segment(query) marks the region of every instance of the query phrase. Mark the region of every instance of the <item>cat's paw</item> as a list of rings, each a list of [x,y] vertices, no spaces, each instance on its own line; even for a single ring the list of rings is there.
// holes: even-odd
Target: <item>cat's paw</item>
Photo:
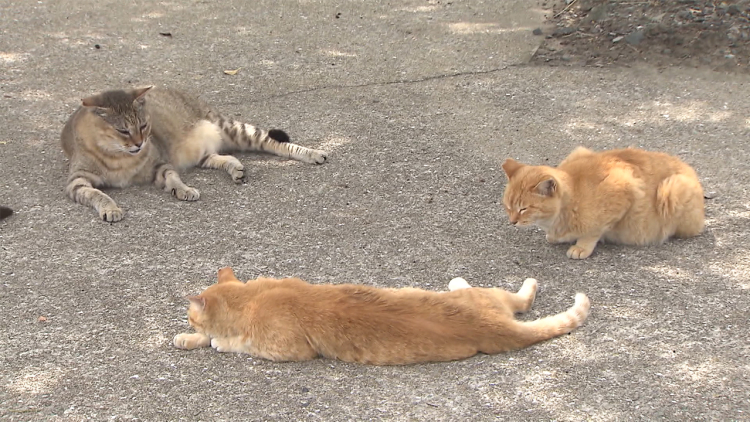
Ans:
[[[322,164],[326,162],[328,157],[328,153],[324,151],[320,150],[311,150],[309,156],[309,161],[307,162],[314,164]]]
[[[244,166],[240,165],[240,166],[234,168],[228,171],[231,177],[234,182],[239,184],[244,182],[245,175],[244,170]]]
[[[171,194],[175,197],[180,200],[187,201],[197,201],[200,197],[200,192],[196,189],[191,187],[187,187],[183,188],[180,187],[171,189]]]
[[[209,337],[203,334],[199,333],[182,333],[176,335],[173,340],[173,344],[176,348],[188,350],[207,346],[209,342]]]
[[[211,345],[217,352],[224,353],[230,353],[234,351],[232,348],[232,344],[230,339],[224,338],[215,337],[211,339]]]
[[[458,277],[451,280],[448,285],[448,289],[449,291],[453,291],[462,289],[471,288],[471,285],[464,279],[460,277]]]
[[[114,204],[110,206],[105,206],[99,209],[99,215],[102,220],[106,222],[111,222],[109,223],[116,222],[122,220],[124,214],[122,210]]]
[[[592,253],[594,249],[587,249],[580,246],[576,244],[570,247],[567,252],[567,256],[572,259],[584,259],[589,257]]]

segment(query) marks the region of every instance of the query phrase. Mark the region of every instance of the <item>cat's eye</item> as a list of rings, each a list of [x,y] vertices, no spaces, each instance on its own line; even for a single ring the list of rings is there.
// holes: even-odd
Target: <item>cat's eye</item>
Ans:
[[[527,208],[523,208],[519,210],[519,213],[522,214],[526,212],[527,210]]]
[[[117,129],[117,131],[121,134],[128,136],[130,135],[130,131],[127,129]]]
[[[145,131],[148,125],[147,123],[144,123],[140,128],[141,131]]]

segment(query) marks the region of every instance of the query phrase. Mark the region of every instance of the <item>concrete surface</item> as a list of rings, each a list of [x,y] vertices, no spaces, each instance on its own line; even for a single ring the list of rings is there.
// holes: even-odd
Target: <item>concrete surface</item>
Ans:
[[[523,65],[540,40],[529,33],[543,20],[542,11],[526,1],[225,1],[150,2],[141,0],[0,1],[0,202],[18,211],[0,225],[0,418],[8,420],[628,420],[749,420],[750,405],[749,290],[750,171],[748,78],[689,70],[544,68]],[[522,351],[449,363],[373,368],[322,359],[301,363],[278,363],[206,350],[184,352],[170,346],[172,335],[187,330],[184,295],[196,293],[213,281],[218,267],[232,265],[240,278],[296,275],[312,281],[442,289],[457,275],[476,285],[518,288],[525,276],[539,279],[541,290],[529,319],[569,308],[577,291],[589,293],[593,308],[588,322],[572,334]],[[154,83],[184,87],[249,123],[286,129],[298,143],[331,151],[331,162],[316,167],[259,155],[243,155],[250,183],[236,187],[221,171],[191,171],[182,178],[203,193],[198,203],[182,203],[151,187],[110,191],[127,215],[114,226],[99,221],[93,210],[73,203],[62,194],[67,170],[57,135],[79,98],[105,89]],[[694,165],[714,199],[707,201],[707,231],[699,237],[650,248],[602,246],[582,263],[565,258],[566,245],[548,245],[539,231],[511,228],[499,203],[505,181],[499,165],[506,156],[534,163],[556,163],[578,144],[600,149],[633,145],[675,153]],[[234,77],[222,72],[240,68]]]

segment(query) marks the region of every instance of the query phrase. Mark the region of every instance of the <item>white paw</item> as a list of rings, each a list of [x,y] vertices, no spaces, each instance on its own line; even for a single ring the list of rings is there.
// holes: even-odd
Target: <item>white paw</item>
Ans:
[[[522,285],[522,290],[529,290],[533,292],[537,292],[538,283],[536,279],[532,278],[529,278],[525,279]]]
[[[310,163],[318,164],[322,164],[326,162],[328,157],[328,156],[327,152],[320,150],[311,150],[310,155]]]
[[[223,344],[221,340],[218,338],[212,338],[211,341],[211,347],[215,349],[216,351],[221,352],[229,352],[231,351],[227,344]]]
[[[453,291],[462,289],[471,288],[471,285],[464,279],[460,277],[458,277],[451,280],[448,285],[448,289],[449,291]]]
[[[244,179],[245,176],[244,171],[244,166],[240,165],[240,166],[234,168],[229,171],[230,175],[235,183],[242,183]]]
[[[200,193],[197,189],[190,187],[184,188],[173,188],[171,192],[173,196],[174,196],[178,199],[185,201],[197,201],[200,197]]]
[[[186,333],[182,333],[175,335],[175,336],[173,340],[173,345],[177,348],[182,349],[186,349],[190,348],[188,346],[190,335]]]
[[[100,209],[99,211],[99,215],[102,220],[106,222],[116,222],[122,220],[124,212],[119,207],[115,206],[108,206]]]

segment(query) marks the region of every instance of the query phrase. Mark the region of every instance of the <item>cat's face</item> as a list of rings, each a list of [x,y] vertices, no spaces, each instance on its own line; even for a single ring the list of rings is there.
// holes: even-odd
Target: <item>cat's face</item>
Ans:
[[[243,285],[245,284],[238,280],[230,267],[226,267],[218,271],[218,283],[209,287],[204,292],[197,296],[189,297],[190,305],[187,312],[189,324],[198,332],[205,332],[212,329],[211,324],[215,319],[212,315],[215,313],[222,313],[225,305],[221,299],[222,295],[221,290],[226,288],[229,283]]]
[[[104,124],[99,126],[101,132],[97,138],[98,148],[113,154],[121,154],[136,155],[142,152],[148,145],[151,127],[149,117],[143,107],[145,100],[144,96],[150,87],[144,89],[129,91],[111,91],[92,97],[87,98],[82,101],[85,107],[90,107],[94,113],[102,119]]]
[[[503,164],[503,168],[508,176],[509,180],[504,193],[503,203],[511,223],[517,226],[536,225],[547,228],[559,213],[561,204],[559,193],[559,186],[557,180],[542,167],[528,166],[509,159]]]

